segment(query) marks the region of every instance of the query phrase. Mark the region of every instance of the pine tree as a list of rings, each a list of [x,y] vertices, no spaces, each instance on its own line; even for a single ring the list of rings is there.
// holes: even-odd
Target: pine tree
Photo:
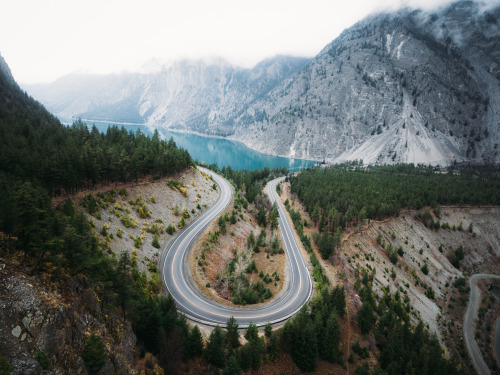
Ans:
[[[370,332],[372,328],[376,321],[376,317],[373,312],[373,308],[370,302],[364,300],[362,306],[358,313],[358,323],[363,334],[366,334]]]
[[[302,372],[308,372],[314,371],[316,367],[317,353],[317,344],[316,335],[313,324],[309,318],[305,324],[306,325],[299,325],[295,326],[296,323],[294,321],[294,330],[291,348],[291,354],[292,358]]]
[[[265,333],[265,336],[269,338],[271,336],[273,329],[273,328],[270,322],[268,322],[265,327],[264,329]]]
[[[278,228],[278,221],[279,213],[278,209],[277,204],[275,201],[269,213],[269,222],[272,230],[274,230]]]
[[[339,347],[340,339],[340,326],[337,315],[333,311],[327,319],[326,325],[322,339],[319,346],[319,353],[322,359],[326,360],[332,363],[338,362]]]
[[[209,337],[209,339],[205,348],[204,355],[207,361],[212,364],[220,368],[223,368],[225,363],[224,350],[224,345],[225,337],[224,333],[218,324],[212,331]]]
[[[342,317],[345,315],[346,304],[345,295],[345,291],[344,287],[336,286],[331,292],[331,297],[334,304],[334,307],[338,314]]]
[[[280,351],[280,344],[278,336],[273,332],[272,332],[269,339],[269,343],[267,348],[267,352],[271,361],[273,361],[277,359],[279,355]]]
[[[187,342],[187,348],[188,356],[190,357],[194,357],[202,355],[203,349],[203,339],[200,331],[198,326],[196,325],[190,330]]]
[[[118,275],[116,282],[115,281],[117,296],[118,294],[118,300],[122,310],[124,317],[132,296],[132,279],[130,275],[131,260],[128,252],[123,250],[120,254],[120,258],[118,264]]]
[[[75,208],[73,203],[71,199],[69,197],[65,202],[63,209],[63,213],[67,216],[72,218],[75,212]]]
[[[245,333],[245,338],[249,341],[258,339],[258,330],[257,326],[253,323],[250,323]]]
[[[265,209],[264,205],[261,205],[259,210],[258,217],[258,225],[264,227],[266,227],[267,223]]]
[[[239,339],[239,332],[238,330],[239,326],[236,320],[233,316],[231,316],[228,321],[226,327],[227,332],[226,339],[227,345],[231,348],[235,349],[239,347],[241,345]]]
[[[82,358],[85,364],[88,369],[90,374],[95,374],[103,367],[106,362],[108,358],[105,349],[104,343],[101,338],[92,333],[89,337],[83,349]]]
[[[161,337],[161,333],[162,321],[159,309],[155,301],[150,298],[144,298],[137,306],[134,316],[133,322],[134,330],[138,340],[142,342],[147,350],[155,354],[159,352]]]
[[[160,248],[160,245],[157,234],[154,234],[153,240],[152,242],[152,246],[156,248]]]
[[[237,359],[233,354],[230,358],[229,356],[228,362],[222,373],[224,375],[240,375],[241,373],[241,369],[239,363]]]

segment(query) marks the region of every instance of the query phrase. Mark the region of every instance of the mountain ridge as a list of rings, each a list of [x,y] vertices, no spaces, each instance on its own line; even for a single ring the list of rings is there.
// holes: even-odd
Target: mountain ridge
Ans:
[[[296,74],[291,85],[284,84],[270,93],[266,103],[260,103],[259,111],[271,110],[269,122],[238,122],[241,126],[235,137],[260,150],[273,149],[279,155],[318,158],[337,162],[358,159],[371,163],[418,162],[437,164],[449,164],[457,160],[498,162],[498,123],[500,118],[495,106],[489,106],[489,101],[498,101],[498,56],[483,51],[498,51],[495,47],[486,48],[485,44],[498,44],[494,38],[481,37],[471,46],[496,69],[493,77],[484,71],[484,63],[470,62],[465,56],[472,48],[464,51],[451,40],[441,25],[456,28],[453,17],[463,20],[476,19],[484,23],[490,13],[479,14],[478,6],[471,2],[461,1],[447,8],[439,14],[426,15],[422,12],[406,10],[393,14],[379,14],[368,17],[345,31],[317,55],[307,68]],[[430,23],[439,23],[442,31],[441,41],[425,32]],[[490,35],[499,35],[497,7],[493,24]],[[478,34],[477,24],[468,32]],[[489,82],[489,89],[484,91],[484,81]],[[474,37],[465,35],[469,43]],[[280,138],[280,143],[268,143]]]
[[[148,73],[127,73],[107,75],[90,75],[72,74],[64,76],[50,84],[24,85],[24,87],[56,114],[67,117],[80,117],[101,120],[162,124],[170,128],[181,129],[189,128],[207,134],[226,135],[232,131],[223,130],[230,116],[243,110],[246,105],[264,95],[285,77],[291,74],[303,66],[309,59],[299,57],[278,56],[262,61],[250,69],[236,67],[220,59],[208,63],[202,60],[179,60],[163,66],[157,67],[155,71]],[[210,129],[212,124],[217,124],[217,130]]]
[[[362,158],[367,163],[415,162],[446,165],[455,162],[499,162],[500,122],[500,6],[484,9],[476,2],[461,0],[434,12],[405,9],[396,12],[371,15],[345,30],[312,59],[305,59],[280,56],[263,61],[251,69],[241,69],[220,61],[214,64],[184,61],[174,63],[154,74],[129,74],[127,82],[121,81],[115,75],[86,80],[86,86],[76,83],[62,87],[56,85],[26,86],[27,90],[55,113],[97,120],[143,122],[172,129],[228,137],[266,154],[338,162]]]

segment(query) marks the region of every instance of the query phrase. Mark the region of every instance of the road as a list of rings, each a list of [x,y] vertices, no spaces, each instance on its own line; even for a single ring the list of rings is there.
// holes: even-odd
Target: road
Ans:
[[[490,371],[483,358],[478,345],[474,337],[474,330],[473,323],[477,315],[480,303],[481,294],[477,285],[477,281],[484,278],[491,278],[500,279],[500,276],[487,274],[474,274],[469,281],[470,291],[471,289],[470,297],[464,320],[464,327],[463,327],[465,342],[477,374],[482,375],[489,375]]]
[[[312,294],[312,280],[295,238],[293,230],[282,205],[277,196],[276,189],[276,184],[284,179],[283,177],[271,181],[266,185],[271,202],[277,201],[279,210],[279,227],[286,253],[289,281],[283,292],[268,303],[240,308],[225,306],[214,301],[203,295],[195,285],[190,274],[188,259],[189,252],[206,228],[229,204],[232,198],[232,189],[229,183],[219,175],[205,168],[197,167],[202,171],[210,175],[219,187],[221,195],[218,202],[198,219],[179,233],[175,240],[165,246],[162,250],[162,256],[160,260],[160,268],[164,284],[176,302],[178,310],[194,321],[213,326],[218,325],[225,326],[228,319],[234,315],[240,327],[245,328],[250,322],[262,327],[269,322],[273,324],[278,323],[294,315],[310,298]]]

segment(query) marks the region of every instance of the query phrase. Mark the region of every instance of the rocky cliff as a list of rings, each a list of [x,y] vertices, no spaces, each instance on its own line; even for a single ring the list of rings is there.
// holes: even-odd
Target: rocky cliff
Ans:
[[[369,16],[345,31],[311,60],[286,57],[279,57],[262,62],[252,69],[239,69],[221,61],[211,63],[182,61],[159,67],[155,72],[104,76],[67,76],[49,85],[25,86],[27,90],[56,114],[98,120],[143,122],[175,129],[227,136],[242,141],[250,147],[269,154],[337,162],[359,158],[369,163],[419,162],[445,165],[455,161],[500,162],[498,146],[500,142],[500,7],[485,7],[470,1],[459,1],[432,13],[409,9]]]
[[[73,74],[63,77],[51,84],[33,85],[25,85],[26,90],[55,114],[65,117],[80,117],[85,119],[119,121],[156,124],[177,129],[188,129],[209,134],[226,135],[233,133],[233,118],[254,101],[264,96],[286,78],[302,68],[308,59],[284,56],[280,56],[261,62],[251,69],[244,69],[233,66],[222,60],[206,61],[177,61],[169,63],[158,63],[152,68],[148,65],[143,73],[129,73],[105,75]]]
[[[431,15],[420,11],[403,10],[397,13],[372,15],[345,31],[322,51],[309,65],[275,89],[247,110],[236,122],[234,137],[261,151],[282,155],[338,161],[361,158],[368,163],[417,162],[448,164],[455,160],[465,160],[499,162],[500,158],[498,151],[500,115],[499,111],[500,45],[499,8],[484,11],[476,3],[461,1]],[[265,119],[256,118],[263,112],[267,113]]]
[[[136,338],[129,323],[103,309],[97,295],[88,286],[84,278],[70,278],[63,275],[57,276],[46,274],[41,278],[27,275],[20,259],[9,256],[0,259],[0,354],[7,357],[13,368],[13,374],[42,374],[42,368],[34,358],[37,350],[48,356],[52,363],[49,374],[88,374],[81,355],[84,345],[91,332],[103,338],[108,359],[99,374],[134,374],[133,366]]]

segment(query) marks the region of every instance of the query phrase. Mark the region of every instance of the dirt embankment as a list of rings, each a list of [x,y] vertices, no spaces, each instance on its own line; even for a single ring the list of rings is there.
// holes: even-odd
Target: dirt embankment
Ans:
[[[114,202],[99,208],[99,213],[87,214],[94,224],[96,233],[102,246],[109,248],[108,252],[118,257],[121,251],[128,251],[132,258],[136,258],[139,271],[145,272],[150,276],[155,273],[161,247],[172,236],[166,232],[169,224],[179,231],[179,224],[182,219],[183,211],[190,215],[184,219],[184,225],[187,225],[212,206],[219,199],[219,193],[212,188],[214,181],[194,167],[176,176],[166,178],[156,181],[126,187],[126,196],[117,195]],[[87,192],[83,192],[73,197],[75,204],[82,205]],[[114,185],[100,189],[100,193],[106,193],[113,189],[118,194],[120,187],[115,189]],[[153,246],[155,232],[158,239],[157,247]],[[97,200],[99,191],[92,191]],[[179,181],[177,187],[173,186],[172,181]]]
[[[357,326],[356,312],[362,304],[353,287],[359,271],[364,269],[376,271],[372,289],[381,296],[383,288],[388,288],[394,294],[397,290],[403,297],[407,295],[413,308],[411,314],[414,322],[420,319],[436,334],[450,355],[457,354],[462,366],[471,368],[468,356],[463,344],[462,324],[468,298],[467,290],[453,285],[457,280],[479,272],[500,274],[500,207],[477,208],[443,207],[439,218],[432,214],[435,221],[440,220],[441,224],[448,223],[450,228],[437,230],[426,227],[417,216],[418,211],[402,211],[400,215],[380,222],[372,221],[361,227],[349,228],[344,234],[340,249],[327,261],[323,261],[315,248],[316,254],[333,285],[340,283],[346,288],[346,295],[348,322],[343,328],[344,356],[349,350],[348,342],[352,343],[360,337],[362,345],[377,351],[373,341],[362,337]],[[294,209],[300,211],[302,218],[308,220],[309,226],[303,229],[311,237],[317,230],[297,198],[290,194],[288,183],[282,187],[282,201],[289,199]],[[464,256],[458,269],[450,262],[459,247],[463,249]],[[390,258],[391,249],[397,252],[400,248],[403,254],[394,258]],[[487,344],[484,349],[489,350]]]
[[[27,274],[22,253],[0,257],[0,353],[7,358],[16,374],[39,374],[43,373],[60,374],[86,374],[82,353],[85,344],[92,333],[102,338],[105,345],[106,361],[100,373],[131,374],[139,374],[143,368],[138,361],[135,345],[136,339],[130,323],[102,306],[97,296],[84,278],[61,276],[55,277],[48,272],[31,276]],[[51,360],[50,372],[43,371],[36,359],[39,350]]]
[[[220,233],[216,241],[211,241],[215,232],[221,231],[218,220],[214,221],[196,244],[189,257],[193,279],[204,294],[218,302],[230,306],[237,306],[232,302],[233,293],[229,279],[242,273],[246,275],[250,284],[255,284],[259,281],[263,282],[265,288],[269,288],[274,296],[264,302],[268,302],[282,290],[285,278],[285,267],[286,259],[285,254],[269,254],[265,250],[270,248],[272,240],[277,236],[281,247],[283,247],[279,231],[275,230],[271,232],[269,225],[265,230],[266,235],[265,240],[267,246],[262,246],[259,254],[247,247],[247,240],[252,231],[257,240],[263,228],[258,225],[256,218],[257,211],[254,205],[249,204],[247,210],[237,203],[236,212],[236,222],[232,225],[230,221],[226,221],[226,234]],[[247,273],[246,269],[254,260],[257,272]],[[230,216],[235,208],[234,200],[222,215],[226,213]],[[237,257],[231,277],[228,274],[229,264]],[[272,278],[265,282],[260,275],[268,275]]]

